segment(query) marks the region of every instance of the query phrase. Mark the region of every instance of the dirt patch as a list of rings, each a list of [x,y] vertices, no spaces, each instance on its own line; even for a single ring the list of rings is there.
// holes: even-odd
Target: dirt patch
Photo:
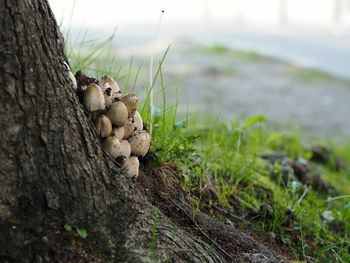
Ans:
[[[226,221],[222,221],[199,210],[194,217],[190,198],[191,194],[183,189],[179,177],[179,170],[173,165],[164,163],[161,167],[155,168],[148,166],[143,166],[140,176],[136,182],[141,192],[143,192],[155,206],[159,207],[164,214],[170,218],[177,227],[183,229],[211,245],[216,250],[222,253],[227,261],[232,262],[286,262],[294,258],[289,252],[287,248],[280,245],[274,240],[269,240],[266,233],[258,232],[254,232],[238,229],[236,224]],[[221,212],[222,218],[228,216]]]

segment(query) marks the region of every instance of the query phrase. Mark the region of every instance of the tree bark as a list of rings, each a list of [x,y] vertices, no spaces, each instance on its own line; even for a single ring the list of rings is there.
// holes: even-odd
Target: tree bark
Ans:
[[[137,184],[119,171],[118,165],[103,152],[96,132],[79,102],[65,71],[64,41],[53,15],[46,0],[0,0],[1,43],[0,48],[0,129],[2,134],[0,148],[0,262],[162,262],[224,262],[229,261],[276,262],[276,257],[268,249],[241,232],[201,213],[194,219],[188,218],[189,211],[185,194],[162,195],[155,187],[159,184],[167,185],[171,180],[180,192],[177,175],[162,168],[157,170],[145,168]],[[88,236],[84,239],[73,233],[64,230],[64,224],[87,230]],[[229,242],[231,247],[222,248],[224,242]],[[168,174],[159,182],[159,174]]]

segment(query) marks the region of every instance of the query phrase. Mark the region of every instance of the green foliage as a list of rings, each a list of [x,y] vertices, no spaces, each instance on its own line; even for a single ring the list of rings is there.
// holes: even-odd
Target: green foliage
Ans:
[[[266,60],[268,58],[253,51],[247,51],[235,49],[219,44],[214,44],[212,45],[203,47],[198,50],[200,52],[209,55],[226,55],[231,56],[235,58],[253,61],[257,62]]]
[[[311,158],[311,154],[310,152],[305,150],[305,148],[302,143],[301,139],[298,134],[293,134],[286,132],[279,132],[277,133],[271,133],[267,138],[267,144],[269,148],[273,151],[282,152],[284,152],[289,156],[293,158],[301,157],[302,158],[309,159]]]
[[[295,78],[303,81],[306,83],[324,82],[337,81],[341,81],[348,84],[350,83],[348,79],[342,79],[324,71],[315,69],[308,69],[297,67],[292,67],[288,69],[290,75]]]
[[[81,238],[86,238],[87,237],[87,233],[86,229],[82,228],[76,228],[76,232],[78,233]]]
[[[66,225],[65,223],[64,228],[67,232],[71,232],[73,230],[71,226],[67,224]]]
[[[336,154],[342,157],[342,159],[348,163],[350,163],[350,141],[346,142],[345,142],[341,145],[337,145],[337,147],[335,149]]]
[[[86,229],[82,228],[73,227],[67,224],[66,225],[65,223],[64,228],[67,232],[70,232],[75,231],[81,238],[85,238],[87,237],[87,233]]]

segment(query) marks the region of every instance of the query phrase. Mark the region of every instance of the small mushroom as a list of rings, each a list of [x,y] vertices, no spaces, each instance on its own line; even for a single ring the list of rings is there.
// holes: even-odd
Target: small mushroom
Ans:
[[[122,140],[120,143],[120,156],[129,157],[131,153],[131,147],[128,141],[126,140]]]
[[[132,135],[136,128],[132,118],[129,118],[127,122],[124,126],[124,139],[126,139],[130,137]]]
[[[143,130],[136,130],[130,137],[128,140],[130,144],[132,154],[136,156],[145,156],[149,150],[151,141],[151,139],[150,135],[147,131]]]
[[[98,85],[91,83],[84,92],[83,103],[85,107],[88,111],[92,112],[105,109],[105,100],[102,92]]]
[[[124,126],[127,123],[128,119],[128,115],[127,108],[123,102],[119,101],[112,103],[111,107],[110,107],[106,113],[106,116],[109,118],[113,125],[117,126],[118,127]]]
[[[143,121],[141,116],[139,112],[137,111],[135,111],[135,114],[133,118],[134,120],[134,124],[137,130],[143,130]]]
[[[128,117],[131,118],[133,117],[136,111],[137,107],[138,100],[136,96],[133,94],[129,94],[122,97],[121,96],[121,101],[125,104],[128,110]]]
[[[68,76],[71,81],[73,84],[74,89],[76,90],[77,88],[77,81],[73,73],[69,70],[68,72]]]
[[[120,144],[119,140],[115,137],[113,136],[109,136],[104,140],[102,145],[104,150],[113,158],[117,158],[120,154]]]
[[[111,135],[112,131],[112,125],[110,121],[105,115],[101,114],[95,121],[95,125],[99,135],[103,138],[108,136]]]
[[[139,173],[139,166],[140,164],[138,159],[136,156],[132,156],[124,160],[122,167],[123,170],[125,174],[131,177],[137,178]]]
[[[108,88],[111,88],[111,94],[112,96],[116,94],[122,95],[121,94],[121,90],[119,86],[115,80],[111,77],[106,75],[102,77],[101,78],[98,82],[98,83],[101,87],[104,90]]]
[[[124,137],[124,127],[116,127],[118,128],[113,128],[112,132],[112,136],[113,136],[117,137],[119,141],[122,141]]]

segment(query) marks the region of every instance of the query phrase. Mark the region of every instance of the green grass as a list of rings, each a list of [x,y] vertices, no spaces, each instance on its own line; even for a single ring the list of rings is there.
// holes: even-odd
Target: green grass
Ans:
[[[316,69],[307,69],[296,66],[289,66],[287,69],[287,73],[292,77],[298,80],[300,80],[306,83],[325,82],[341,82],[346,84],[350,84],[350,80],[340,78],[333,75],[324,71]]]
[[[350,194],[350,180],[349,171],[343,169],[336,171],[332,165],[321,166],[322,176],[335,188],[332,192],[325,194],[312,190],[310,186],[303,186],[296,180],[290,180],[283,184],[283,168],[281,162],[269,163],[260,158],[263,153],[285,152],[291,159],[299,159],[310,163],[311,152],[305,149],[299,135],[294,133],[275,133],[268,127],[265,116],[253,116],[247,119],[239,119],[232,123],[226,123],[210,115],[202,116],[199,121],[193,116],[177,117],[178,101],[170,106],[165,95],[167,87],[163,77],[163,70],[166,55],[169,50],[165,50],[165,56],[159,57],[154,76],[154,85],[150,87],[145,83],[138,84],[137,77],[141,69],[140,65],[133,65],[132,58],[127,66],[118,64],[118,57],[112,52],[112,37],[98,44],[87,41],[76,42],[67,52],[74,72],[80,69],[95,77],[108,74],[115,78],[124,90],[134,90],[141,99],[139,109],[145,122],[149,124],[150,116],[149,95],[152,88],[159,98],[155,108],[153,128],[152,160],[156,166],[163,162],[173,162],[183,171],[179,176],[185,188],[192,193],[193,216],[204,207],[220,206],[243,216],[248,211],[255,211],[256,215],[246,227],[273,233],[279,237],[281,243],[290,248],[299,260],[308,260],[307,257],[311,257],[318,262],[334,261],[349,262],[350,211],[350,198],[345,197],[329,201],[328,196],[340,196]],[[232,50],[220,45],[213,45],[202,50],[203,55],[227,54],[246,59],[261,60],[260,56],[251,52]],[[334,145],[336,154],[342,157],[344,161],[350,163],[350,143],[339,147]],[[210,199],[202,199],[208,188],[216,194]],[[326,221],[321,215],[326,212],[334,217],[333,221]],[[157,232],[151,232],[154,239]],[[152,242],[152,248],[157,243]]]
[[[255,61],[255,62],[268,60],[268,57],[259,54],[259,53],[252,51],[247,51],[236,49],[230,48],[226,46],[219,44],[215,44],[207,46],[201,47],[197,50],[194,51],[198,51],[203,54],[208,55],[223,55],[250,61]]]

